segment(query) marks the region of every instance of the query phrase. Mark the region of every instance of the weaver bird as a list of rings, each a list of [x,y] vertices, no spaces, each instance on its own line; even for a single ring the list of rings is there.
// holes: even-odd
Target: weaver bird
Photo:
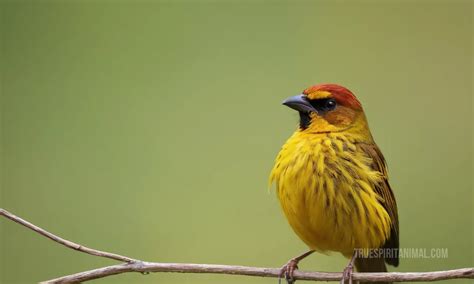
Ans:
[[[299,112],[299,127],[283,146],[276,159],[275,164],[270,176],[270,183],[276,182],[277,195],[284,213],[291,227],[296,233],[309,247],[309,251],[292,259],[282,268],[281,278],[284,274],[289,283],[294,282],[293,273],[299,261],[315,251],[326,253],[332,251],[339,252],[351,260],[344,271],[341,283],[347,281],[352,282],[352,268],[354,263],[359,272],[386,272],[386,263],[398,267],[399,229],[397,207],[395,198],[388,182],[386,163],[370,132],[364,112],[360,103],[350,90],[335,84],[319,84],[306,89],[302,94],[286,99],[283,104]],[[371,249],[372,255],[366,253]]]

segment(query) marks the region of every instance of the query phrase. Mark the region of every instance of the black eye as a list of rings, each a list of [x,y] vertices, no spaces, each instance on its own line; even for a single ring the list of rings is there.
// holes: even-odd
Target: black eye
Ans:
[[[310,104],[319,112],[325,112],[333,110],[336,108],[337,104],[336,100],[332,98],[326,98],[322,99],[310,100]]]
[[[326,101],[325,108],[328,110],[333,110],[336,106],[336,101],[333,99],[329,99]]]

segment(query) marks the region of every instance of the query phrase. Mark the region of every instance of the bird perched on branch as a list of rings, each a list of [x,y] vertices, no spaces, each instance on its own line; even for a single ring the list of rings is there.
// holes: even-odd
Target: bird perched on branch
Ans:
[[[270,176],[270,183],[275,182],[278,199],[289,223],[298,236],[309,246],[309,251],[292,259],[283,267],[281,276],[285,276],[289,283],[294,282],[293,273],[299,261],[315,251],[326,253],[332,251],[339,252],[351,260],[344,270],[342,284],[347,280],[351,283],[352,268],[354,263],[359,272],[386,272],[386,263],[398,267],[399,229],[397,207],[394,195],[389,185],[384,157],[372,138],[364,112],[360,103],[352,92],[344,87],[334,84],[319,84],[304,90],[302,94],[286,99],[283,104],[299,112],[299,127],[283,146],[276,159],[275,164]]]

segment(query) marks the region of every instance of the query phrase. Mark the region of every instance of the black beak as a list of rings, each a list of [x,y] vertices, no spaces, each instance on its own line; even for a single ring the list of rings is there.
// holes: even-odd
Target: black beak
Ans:
[[[317,114],[317,111],[310,103],[306,97],[307,96],[301,95],[296,95],[298,96],[293,96],[288,98],[284,100],[282,104],[300,112],[316,112]]]

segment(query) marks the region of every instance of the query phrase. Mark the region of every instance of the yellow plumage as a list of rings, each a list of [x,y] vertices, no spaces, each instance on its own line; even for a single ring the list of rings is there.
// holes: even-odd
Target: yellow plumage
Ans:
[[[345,88],[334,84],[324,84],[314,86],[304,91],[302,95],[292,97],[286,100],[284,104],[298,111],[300,115],[300,126],[284,145],[277,157],[269,181],[276,184],[277,195],[284,213],[294,231],[311,249],[322,252],[335,251],[340,252],[347,257],[354,255],[355,249],[374,249],[381,248],[398,250],[398,217],[395,199],[388,183],[386,167],[382,154],[374,142],[364,113],[359,102],[351,92]],[[398,254],[372,259],[363,254],[353,259],[359,271],[386,271],[385,262],[398,266]],[[308,254],[290,260],[283,270],[291,276],[297,262]]]
[[[333,134],[329,133],[317,134],[297,131],[284,145],[276,160],[275,166],[271,174],[271,180],[276,182],[277,192],[282,208],[290,224],[299,237],[312,249],[320,251],[338,251],[347,256],[351,256],[355,248],[377,248],[383,245],[390,233],[391,220],[387,212],[380,203],[381,197],[374,190],[375,186],[381,183],[381,173],[371,168],[372,159],[345,135],[338,133]]]

